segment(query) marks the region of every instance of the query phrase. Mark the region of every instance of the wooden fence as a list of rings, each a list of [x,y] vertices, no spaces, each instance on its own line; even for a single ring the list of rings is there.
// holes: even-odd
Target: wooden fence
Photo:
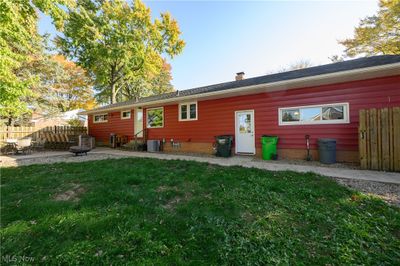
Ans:
[[[0,129],[0,145],[3,145],[7,139],[20,139],[26,137],[30,137],[34,140],[36,140],[44,137],[44,133],[66,134],[70,136],[77,136],[83,134],[87,134],[87,128],[79,126],[54,126],[41,128],[29,127],[12,127],[2,126]]]
[[[360,110],[359,115],[359,151],[361,168],[366,169],[390,171],[400,171],[400,107],[394,107],[392,108],[373,109],[365,110]]]

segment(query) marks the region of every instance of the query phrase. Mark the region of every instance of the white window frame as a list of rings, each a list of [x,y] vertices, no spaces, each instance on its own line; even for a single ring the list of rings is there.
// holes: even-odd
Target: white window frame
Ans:
[[[178,120],[181,121],[193,121],[198,120],[198,102],[196,101],[192,102],[190,102],[180,103],[178,106]],[[196,117],[194,118],[190,118],[190,106],[191,104],[195,104],[196,106]],[[186,119],[182,119],[181,116],[181,106],[185,106],[186,105],[187,107],[187,117]]]
[[[108,121],[108,113],[101,113],[99,114],[94,114],[93,117],[93,123],[107,123]],[[103,115],[107,115],[107,120],[99,121],[95,121],[95,117],[98,116],[105,116]]]
[[[146,128],[163,128],[164,126],[164,118],[165,120],[164,111],[164,107],[155,107],[151,108],[147,108],[146,111]],[[153,127],[149,126],[148,121],[148,111],[151,110],[155,110],[158,109],[162,109],[162,126]]]
[[[332,124],[346,124],[350,123],[350,109],[349,104],[350,103],[347,102],[343,103],[334,103],[324,104],[310,105],[302,106],[286,107],[278,108],[278,120],[279,126],[305,125],[311,125]],[[310,121],[299,121],[283,122],[282,119],[282,112],[283,110],[292,109],[313,108],[321,107],[321,114],[322,112],[322,108],[324,107],[328,107],[330,106],[342,106],[344,107],[343,112],[343,118],[345,119],[328,120]]]
[[[125,110],[121,111],[121,119],[130,119],[131,117],[131,110]],[[125,112],[129,112],[129,117],[123,117],[123,113],[127,113]]]

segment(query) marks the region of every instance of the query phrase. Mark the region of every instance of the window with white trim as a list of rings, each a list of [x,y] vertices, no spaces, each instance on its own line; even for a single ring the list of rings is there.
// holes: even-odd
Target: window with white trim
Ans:
[[[188,103],[183,103],[179,104],[179,121],[186,121],[197,120],[198,115],[196,114],[198,113],[197,102],[192,102]]]
[[[349,123],[349,103],[333,103],[331,104],[315,105],[292,107],[279,108],[279,125],[296,125],[319,124],[334,124]]]
[[[162,128],[164,125],[164,111],[163,107],[159,107],[157,108],[149,108],[146,110],[147,124],[147,128]]]
[[[96,123],[101,123],[108,122],[108,114],[95,114],[97,115],[93,115],[93,122]]]
[[[130,119],[131,117],[131,111],[129,110],[125,110],[127,111],[121,111],[121,119]]]

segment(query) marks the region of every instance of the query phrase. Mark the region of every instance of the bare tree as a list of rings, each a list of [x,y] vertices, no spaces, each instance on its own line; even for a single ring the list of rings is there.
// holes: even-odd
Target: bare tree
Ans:
[[[275,71],[271,71],[267,73],[269,74],[280,73],[290,71],[302,69],[310,67],[314,66],[313,65],[310,60],[306,59],[302,59],[297,61],[296,61],[288,66],[284,67],[281,67]]]

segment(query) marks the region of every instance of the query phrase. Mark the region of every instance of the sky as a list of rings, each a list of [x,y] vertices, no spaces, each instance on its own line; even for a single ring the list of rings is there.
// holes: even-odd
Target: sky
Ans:
[[[237,72],[245,71],[245,78],[260,76],[276,71],[302,60],[308,60],[314,65],[330,63],[329,57],[333,55],[342,55],[344,47],[340,45],[337,41],[353,36],[354,28],[362,18],[375,14],[378,8],[378,1],[225,1],[187,1],[149,0],[144,2],[151,8],[153,18],[159,17],[159,13],[168,11],[178,22],[186,45],[182,53],[172,59],[166,58],[172,66],[173,85],[176,89],[181,90],[224,82],[233,81]],[[39,33],[49,33],[54,36],[56,32],[48,17],[41,15],[39,26]]]

